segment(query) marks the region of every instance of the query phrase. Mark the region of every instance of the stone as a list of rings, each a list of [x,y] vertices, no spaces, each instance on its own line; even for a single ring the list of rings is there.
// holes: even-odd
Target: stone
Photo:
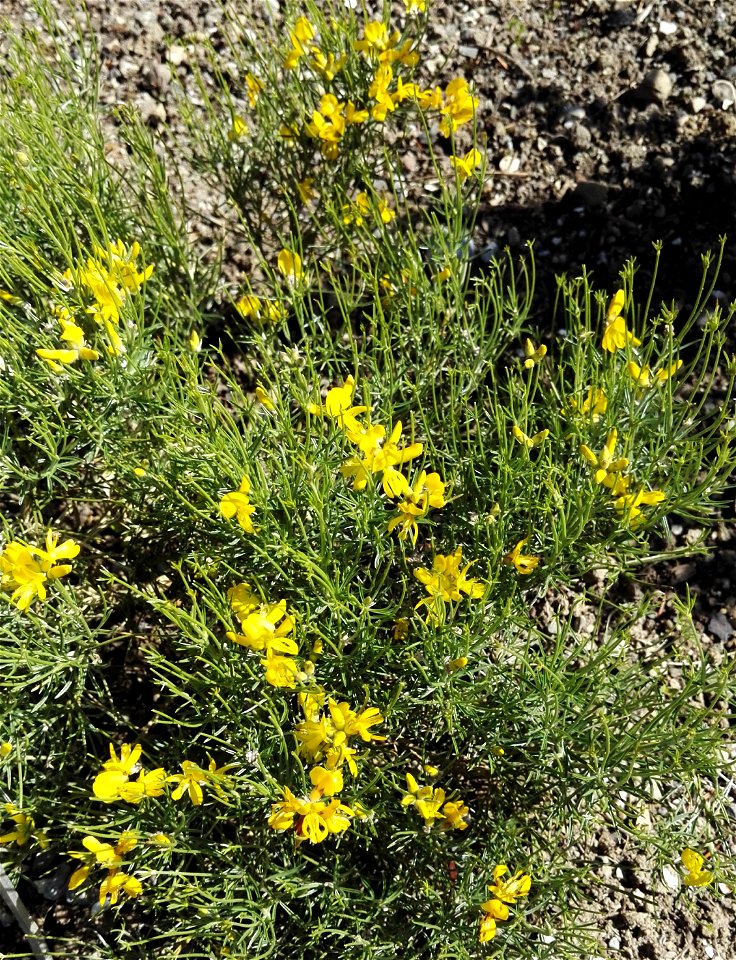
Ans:
[[[602,206],[606,202],[608,195],[608,188],[605,184],[594,181],[582,181],[575,187],[572,198],[576,203],[580,203],[585,206],[591,208]]]
[[[671,77],[665,70],[659,69],[653,69],[647,73],[640,84],[636,89],[636,95],[639,100],[649,103],[663,103],[668,99],[672,92],[673,88],[673,83]]]

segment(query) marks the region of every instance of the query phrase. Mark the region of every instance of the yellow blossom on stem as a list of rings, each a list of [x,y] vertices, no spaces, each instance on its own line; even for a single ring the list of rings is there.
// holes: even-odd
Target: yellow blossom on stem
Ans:
[[[425,605],[428,609],[428,619],[437,622],[443,602],[456,602],[461,599],[464,592],[472,599],[479,599],[484,595],[486,586],[482,581],[466,577],[473,560],[460,569],[462,558],[462,548],[458,547],[452,555],[435,554],[432,571],[419,567],[413,574],[424,585],[429,596],[420,600],[415,606],[415,610]]]
[[[590,387],[587,392],[586,397],[580,402],[573,396],[568,397],[566,401],[566,405],[561,412],[565,415],[571,413],[579,416],[583,418],[590,416],[590,420],[595,423],[600,420],[601,416],[606,412],[608,404],[607,397],[602,389]]]
[[[596,482],[612,488],[616,481],[616,475],[628,468],[629,460],[625,457],[614,459],[618,433],[615,428],[610,431],[602,451],[597,455],[586,445],[581,445],[580,452],[589,464],[595,468],[594,478]]]
[[[252,109],[255,106],[259,96],[264,88],[264,83],[250,72],[247,72],[245,76],[249,105]]]
[[[61,329],[60,339],[68,344],[68,348],[54,349],[37,349],[36,354],[47,363],[54,372],[61,372],[65,365],[69,365],[79,360],[93,361],[99,359],[99,353],[86,345],[83,329],[72,320],[60,315],[58,319]]]
[[[499,900],[492,899],[482,904],[480,908],[484,910],[484,914],[481,919],[480,924],[479,938],[480,942],[487,942],[495,937],[497,930],[497,921],[503,921],[508,919],[509,915],[509,911],[507,906]]]
[[[714,874],[710,871],[703,869],[705,861],[702,855],[695,851],[689,848],[685,848],[681,854],[681,860],[687,872],[683,879],[684,886],[704,886],[710,884],[714,878]]]
[[[231,142],[235,142],[242,139],[248,135],[248,128],[245,119],[238,115],[233,115],[232,120],[231,127],[228,133],[227,139]]]
[[[306,17],[299,17],[296,21],[293,29],[290,33],[290,37],[292,48],[288,54],[284,62],[284,69],[289,70],[294,70],[299,61],[307,52],[307,45],[314,37],[315,33],[314,28]]]
[[[618,290],[612,300],[607,313],[606,322],[602,340],[602,346],[603,350],[610,352],[626,348],[628,344],[636,348],[642,343],[627,328],[622,312],[625,302],[625,295],[623,290]]]
[[[504,864],[499,864],[494,869],[493,874],[494,884],[488,886],[497,899],[507,904],[513,904],[519,897],[527,895],[531,887],[531,877],[520,870],[510,877],[503,879],[509,872],[508,867]],[[485,903],[482,909],[486,909]]]
[[[537,433],[531,437],[526,434],[515,424],[512,428],[512,432],[515,439],[529,450],[541,444],[549,434],[549,429],[545,429]]]
[[[298,654],[298,646],[295,640],[289,636],[293,631],[295,624],[293,617],[287,615],[287,607],[285,599],[274,603],[260,603],[258,609],[250,611],[241,618],[241,626],[242,634],[227,633],[229,639],[254,651],[264,651],[269,658],[273,653],[293,655]]]
[[[426,516],[430,509],[439,509],[445,506],[446,502],[444,496],[445,486],[437,473],[428,474],[422,470],[416,478],[411,488],[407,484],[404,493],[405,499],[397,505],[398,514],[388,522],[388,533],[399,527],[398,539],[404,539],[410,535],[415,545],[418,535],[417,518]]]
[[[251,518],[256,508],[250,504],[248,495],[251,488],[250,482],[247,476],[243,476],[238,490],[229,492],[222,497],[219,503],[219,511],[227,520],[235,517],[244,531],[251,534],[256,532]]]
[[[303,278],[302,264],[300,255],[296,252],[283,248],[278,256],[277,263],[279,272],[286,278],[289,283],[295,284]]]
[[[4,844],[13,843],[19,847],[25,846],[31,838],[33,834],[35,825],[32,817],[24,813],[11,803],[5,803],[4,806],[6,817],[12,820],[16,826],[10,831],[0,835],[0,844]]]
[[[536,348],[531,339],[527,338],[524,345],[524,353],[525,357],[524,364],[524,368],[531,369],[545,357],[547,353],[547,348],[544,344]]]
[[[515,567],[516,571],[522,575],[526,575],[530,574],[536,569],[540,562],[540,558],[533,555],[525,555],[521,553],[523,547],[528,541],[528,537],[518,541],[512,550],[504,556],[504,562]]]
[[[125,894],[129,899],[141,895],[143,889],[141,883],[137,878],[120,871],[112,870],[100,886],[99,899],[100,905],[104,907],[109,897],[110,905],[115,905],[120,895]]]
[[[275,405],[262,385],[258,383],[255,389],[255,400],[267,409],[272,411],[275,410]]]
[[[290,657],[270,652],[265,659],[261,660],[261,664],[264,668],[264,678],[269,685],[276,687],[296,688],[296,682],[302,678],[303,672],[296,661]]]
[[[30,546],[19,541],[13,541],[5,546],[0,555],[0,588],[11,592],[10,601],[22,611],[27,610],[37,597],[41,600],[46,599],[46,583],[68,575],[72,569],[71,564],[58,562],[62,560],[74,559],[79,553],[80,545],[70,538],[59,544],[59,535],[53,531],[48,530],[43,548]]]
[[[355,437],[348,435],[350,439],[356,442],[363,455],[362,459],[352,458],[342,465],[341,472],[343,477],[353,477],[353,489],[360,490],[365,488],[369,475],[373,473],[383,473],[383,488],[389,498],[399,496],[409,487],[405,478],[397,479],[398,472],[391,469],[421,455],[423,448],[422,443],[413,443],[403,448],[399,446],[403,426],[398,420],[387,440],[383,440],[384,428],[375,428]]]
[[[646,491],[642,488],[635,493],[625,493],[614,500],[614,507],[622,516],[622,521],[634,527],[638,526],[645,522],[645,517],[639,505],[653,505],[664,501],[665,495],[662,491],[656,490]]]
[[[442,120],[440,124],[440,133],[447,138],[462,125],[472,120],[478,105],[478,99],[471,95],[468,83],[464,78],[456,78],[448,83],[444,92],[443,102],[440,111],[442,115]]]
[[[353,406],[353,397],[356,385],[353,376],[349,375],[341,386],[331,388],[327,393],[324,404],[308,404],[308,410],[310,414],[318,416],[326,416],[337,421],[338,425],[350,434],[361,434],[363,427],[356,418],[369,409],[363,405]]]
[[[208,772],[204,770],[195,763],[185,759],[181,764],[182,773],[169,775],[166,781],[178,784],[170,797],[174,800],[179,800],[187,792],[191,801],[195,806],[202,805],[204,797],[202,786],[209,782]]]
[[[462,158],[454,155],[450,156],[450,162],[454,169],[460,181],[462,182],[471,177],[476,170],[482,166],[483,160],[483,156],[481,152],[474,148],[465,154]]]

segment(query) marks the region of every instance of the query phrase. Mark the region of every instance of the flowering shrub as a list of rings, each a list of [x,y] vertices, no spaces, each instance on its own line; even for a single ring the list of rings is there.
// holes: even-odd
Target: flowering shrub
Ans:
[[[323,4],[286,12],[286,41],[233,29],[237,78],[219,70],[217,92],[188,107],[189,134],[169,163],[191,163],[237,205],[256,263],[243,284],[214,277],[199,261],[155,146],[133,116],[119,118],[131,153],[125,171],[112,168],[75,59],[58,36],[53,83],[38,40],[10,44],[23,83],[1,89],[0,160],[9,177],[0,190],[2,363],[0,648],[4,681],[0,762],[5,820],[0,839],[13,880],[40,870],[59,879],[70,927],[60,948],[71,955],[193,957],[487,957],[584,957],[593,949],[577,918],[595,892],[594,831],[614,828],[650,856],[653,872],[681,859],[683,887],[715,889],[734,875],[722,773],[729,768],[723,705],[734,692],[731,671],[698,647],[689,595],[668,597],[674,636],[644,655],[636,632],[656,598],[626,599],[625,578],[642,565],[687,552],[671,540],[669,521],[711,523],[732,467],[734,360],[724,353],[724,330],[735,310],[706,312],[718,267],[705,256],[703,286],[689,318],[636,287],[633,264],[623,265],[619,290],[595,291],[586,278],[562,279],[554,325],[532,325],[532,258],[498,260],[482,271],[464,253],[486,159],[476,122],[483,100],[464,77],[440,83],[422,73],[422,39],[429,12],[423,1],[407,0],[402,18]],[[435,201],[417,203],[397,164],[405,129],[424,131],[442,185]]]

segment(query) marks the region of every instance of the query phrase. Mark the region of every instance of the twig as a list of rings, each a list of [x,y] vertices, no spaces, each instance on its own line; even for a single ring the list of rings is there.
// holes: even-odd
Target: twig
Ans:
[[[1,863],[0,866],[0,895],[21,928],[30,946],[35,957],[39,960],[52,960],[48,948],[41,935],[36,923],[31,917]]]

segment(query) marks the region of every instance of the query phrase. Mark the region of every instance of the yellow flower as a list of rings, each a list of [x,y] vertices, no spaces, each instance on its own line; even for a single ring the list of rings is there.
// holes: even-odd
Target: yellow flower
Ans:
[[[547,353],[547,346],[541,345],[536,349],[531,339],[527,338],[524,345],[524,353],[525,355],[524,368],[531,369],[545,357]]]
[[[473,560],[460,570],[463,549],[459,546],[451,556],[438,554],[434,556],[432,572],[422,567],[414,571],[415,577],[424,585],[429,596],[416,603],[415,610],[424,605],[428,607],[428,618],[435,619],[441,602],[452,602],[460,600],[463,592],[473,599],[480,599],[485,591],[485,584],[481,581],[466,577]]]
[[[178,800],[187,792],[192,803],[196,806],[202,805],[204,796],[202,786],[209,783],[208,772],[204,770],[195,763],[185,759],[181,764],[182,773],[169,775],[166,781],[178,784],[171,796],[172,800]]]
[[[228,590],[228,597],[230,601],[231,607],[237,618],[242,621],[251,613],[261,607],[261,599],[255,594],[247,583],[242,583],[233,587]]]
[[[640,346],[641,342],[627,329],[622,312],[625,302],[625,295],[623,290],[618,290],[612,300],[607,313],[606,324],[603,335],[602,344],[603,351],[614,352],[619,349],[623,349],[630,344],[634,347]]]
[[[422,453],[424,446],[420,443],[414,443],[402,448],[398,447],[402,431],[402,423],[397,421],[388,440],[383,441],[384,431],[382,427],[365,428],[360,434],[352,434],[348,430],[348,438],[357,444],[363,455],[362,459],[352,458],[342,465],[341,472],[343,477],[353,477],[353,490],[364,490],[370,473],[382,473],[384,492],[390,497],[397,497],[408,487],[405,477],[403,485],[396,477],[397,471],[391,472],[391,468],[412,460]]]
[[[310,51],[310,63],[314,70],[320,74],[327,82],[331,82],[344,65],[347,59],[344,55],[338,58],[331,52],[326,54],[317,47],[313,46]]]
[[[146,797],[158,797],[164,793],[164,785],[166,781],[166,775],[163,768],[157,768],[148,772],[141,770],[136,781],[128,781],[119,786],[117,792],[117,798],[129,803],[138,804]]]
[[[425,13],[426,9],[426,0],[404,0],[405,9],[408,14],[416,14]]]
[[[385,741],[387,737],[376,735],[369,728],[381,723],[385,720],[377,708],[373,707],[366,708],[359,714],[352,710],[347,702],[336,703],[331,697],[328,701],[328,707],[334,728],[338,732],[334,739],[338,741],[355,736],[359,736],[363,742],[378,741]]]
[[[15,823],[14,829],[0,836],[0,844],[14,843],[19,847],[25,846],[31,838],[33,834],[35,825],[32,817],[22,812],[13,803],[4,803],[5,815]]]
[[[616,475],[625,470],[629,464],[628,458],[624,457],[614,459],[615,448],[617,441],[617,432],[615,428],[610,431],[602,451],[597,455],[586,445],[581,445],[580,451],[589,464],[595,468],[594,478],[596,482],[611,488],[616,484]]]
[[[301,258],[299,254],[285,248],[278,254],[277,264],[279,272],[286,278],[289,283],[294,284],[303,278],[303,274]]]
[[[437,821],[448,819],[442,811],[443,805],[448,806],[445,802],[445,791],[441,788],[434,788],[430,786],[420,786],[411,773],[406,773],[407,791],[401,801],[402,805],[406,806],[413,805],[424,821],[426,827],[430,827]],[[449,810],[458,819],[457,811]]]
[[[509,913],[508,907],[503,903],[496,899],[492,899],[481,904],[481,909],[485,912],[481,919],[479,937],[480,942],[487,942],[495,937],[497,930],[497,921],[503,921],[508,919]]]
[[[409,633],[409,620],[405,617],[400,617],[394,624],[392,632],[393,639],[398,642],[402,642],[408,639]]]
[[[399,513],[388,522],[388,533],[399,527],[399,538],[404,539],[411,534],[414,545],[418,536],[417,518],[426,516],[430,509],[439,509],[445,506],[446,502],[444,496],[445,486],[437,473],[428,474],[421,470],[410,489],[407,482],[402,491],[406,499],[397,505]]]
[[[493,875],[494,883],[488,887],[497,899],[507,904],[513,904],[519,897],[527,895],[531,886],[531,877],[520,870],[504,881],[503,877],[509,872],[506,864],[499,864],[494,868]],[[483,904],[481,908],[490,912],[487,904]]]
[[[549,429],[545,429],[537,433],[532,437],[528,437],[517,425],[513,425],[512,430],[514,438],[528,449],[534,448],[542,443],[550,433]]]
[[[237,518],[239,524],[246,533],[255,533],[256,531],[251,519],[252,515],[255,511],[255,507],[251,505],[248,496],[251,486],[247,476],[243,476],[241,483],[237,491],[232,491],[224,495],[219,502],[219,509],[222,515],[227,519]]]
[[[294,689],[297,681],[301,678],[302,673],[296,661],[290,657],[269,653],[266,658],[260,661],[265,670],[264,680],[270,685],[276,687],[284,687]]]
[[[260,299],[253,295],[243,295],[235,304],[235,308],[242,317],[258,320],[262,309],[262,303]]]
[[[350,818],[356,813],[337,799],[327,802],[323,801],[319,792],[313,790],[308,799],[297,798],[288,787],[283,787],[283,801],[272,805],[272,810],[268,823],[272,829],[281,831],[295,828],[297,843],[306,839],[313,843],[319,843],[328,837],[330,833],[339,833],[344,831],[350,826]]]
[[[262,81],[249,72],[245,76],[249,105],[252,109],[257,101],[260,94],[264,90],[264,85]]]
[[[190,334],[187,343],[189,350],[196,353],[200,351],[202,346],[202,340],[197,330],[193,329]]]
[[[639,367],[639,365],[633,361],[629,361],[626,366],[627,372],[636,385],[641,388],[645,388],[651,385],[652,381],[652,372],[649,366]],[[654,373],[654,381],[658,384],[664,383],[673,376],[681,368],[683,361],[679,360],[667,367],[659,370]]]
[[[141,745],[122,744],[119,759],[117,756],[114,745],[109,746],[111,758],[103,764],[103,770],[93,781],[93,795],[107,804],[119,800],[135,804],[140,803],[144,797],[154,797],[159,796],[164,792],[165,772],[162,767],[148,772],[140,769],[137,781],[130,782],[130,779],[138,768],[141,754]]]
[[[307,52],[307,44],[314,38],[315,32],[313,27],[309,21],[304,17],[299,17],[296,21],[293,29],[290,33],[292,48],[284,62],[284,68],[288,70],[295,69],[299,61]]]
[[[683,884],[687,886],[704,886],[710,884],[715,876],[712,872],[703,869],[704,863],[704,858],[697,852],[689,848],[685,848],[681,854],[681,859],[687,873],[683,878]]]
[[[521,552],[523,546],[528,542],[528,538],[524,538],[518,542],[514,548],[504,557],[504,562],[510,565],[513,565],[519,574],[524,575],[530,574],[536,569],[540,562],[540,558],[533,555],[523,555]]]
[[[7,741],[0,743],[0,759],[4,759],[12,752],[13,748],[13,744]]]
[[[295,640],[288,636],[293,630],[295,625],[293,617],[286,615],[286,600],[270,604],[259,604],[258,608],[247,613],[241,619],[242,634],[228,633],[228,638],[254,651],[264,652],[268,658],[274,653],[293,655],[298,654],[298,646]]]
[[[58,545],[59,535],[51,530],[46,534],[45,548],[34,547],[15,541],[8,543],[0,554],[0,588],[11,592],[10,601],[22,611],[28,609],[37,596],[42,601],[47,596],[45,584],[51,580],[55,580],[67,575],[72,569],[71,564],[58,564],[59,560],[76,558],[80,550],[79,544],[70,538]]]
[[[647,491],[640,489],[637,493],[625,493],[614,500],[614,506],[617,511],[622,514],[622,521],[635,527],[640,525],[646,520],[640,508],[640,504],[651,505],[659,503],[665,499],[665,495],[662,491],[656,490]]]
[[[470,812],[469,808],[461,801],[448,801],[442,806],[441,813],[444,818],[439,824],[440,828],[445,830],[450,829],[464,830],[468,828],[468,824],[464,819]]]
[[[454,155],[450,156],[450,162],[461,182],[472,176],[476,169],[481,168],[483,161],[483,155],[477,149],[473,148],[461,158]]]
[[[109,896],[110,905],[116,904],[120,894],[124,894],[130,898],[138,897],[142,892],[142,884],[137,878],[119,871],[114,870],[109,873],[107,878],[103,881],[100,888],[99,899],[100,905],[104,907]]]
[[[227,136],[228,141],[233,142],[237,141],[247,136],[248,132],[248,128],[245,119],[238,115],[234,115],[232,119],[232,124]]]
[[[608,403],[606,395],[602,389],[590,387],[587,392],[585,399],[580,404],[576,398],[571,396],[567,398],[567,405],[561,412],[565,415],[569,413],[573,413],[585,418],[589,415],[592,422],[598,422],[601,416],[606,412]]]
[[[68,365],[80,360],[93,361],[99,359],[99,353],[87,346],[84,337],[84,331],[74,321],[58,314],[57,318],[61,328],[60,339],[70,344],[67,348],[55,349],[36,349],[37,356],[47,362],[54,372],[60,372],[64,365]]]
[[[268,410],[275,410],[275,405],[264,388],[260,383],[257,383],[255,390],[255,394],[256,400]]]
[[[663,383],[675,375],[683,365],[683,361],[680,359],[671,364],[669,367],[661,369],[655,373],[655,378],[658,383]]]
[[[453,673],[465,668],[469,662],[469,658],[466,656],[462,656],[449,661],[446,665],[446,669],[449,673]]]
[[[462,125],[472,120],[478,105],[478,99],[471,95],[468,83],[464,78],[456,78],[448,83],[444,92],[443,102],[440,110],[443,119],[440,124],[440,133],[447,138]]]
[[[369,409],[365,405],[353,406],[353,397],[355,390],[355,379],[349,374],[342,386],[332,388],[328,391],[323,405],[313,403],[308,405],[308,410],[310,414],[318,416],[326,416],[337,421],[338,425],[347,431],[348,437],[361,434],[364,428],[356,418]]]

